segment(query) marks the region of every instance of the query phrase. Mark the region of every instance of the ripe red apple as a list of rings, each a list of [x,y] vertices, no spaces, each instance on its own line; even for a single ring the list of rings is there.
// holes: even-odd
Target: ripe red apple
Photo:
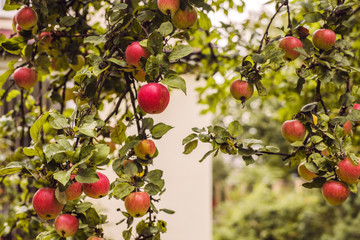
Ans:
[[[68,201],[71,201],[76,199],[80,197],[83,191],[82,186],[82,184],[78,182],[76,182],[75,177],[75,175],[71,175],[72,184],[67,187],[65,191],[66,196]]]
[[[40,188],[34,195],[32,200],[32,204],[35,211],[37,213],[39,217],[45,220],[54,219],[62,210],[64,206],[64,205],[58,202],[55,196],[55,189],[53,188]]]
[[[127,64],[130,65],[137,66],[135,67],[140,68],[139,62],[140,62],[141,57],[143,57],[147,59],[151,54],[147,49],[142,47],[139,43],[140,42],[133,42],[127,47],[125,52],[126,60]]]
[[[350,158],[346,158],[341,161],[337,163],[337,165],[338,169],[336,171],[338,178],[344,182],[351,184],[356,184],[358,181],[359,176],[360,178],[360,165],[356,165]]]
[[[352,124],[350,120],[347,120],[343,126],[345,135],[347,135],[351,132],[352,128]]]
[[[303,179],[307,181],[311,181],[314,178],[318,176],[313,172],[312,172],[308,169],[306,168],[305,163],[306,162],[303,162],[299,164],[297,169],[298,173]]]
[[[29,30],[37,24],[38,18],[37,14],[36,13],[32,8],[28,7],[23,7],[25,8],[20,9],[18,13],[16,15],[15,19],[18,25],[20,25],[21,28],[25,30]]]
[[[93,183],[84,183],[82,184],[84,193],[88,196],[92,198],[101,198],[107,195],[108,192],[110,188],[110,182],[108,178],[103,174],[99,172],[97,172],[99,179],[97,182]]]
[[[53,38],[52,35],[52,34],[53,33],[44,31],[40,33],[39,38],[43,43],[45,45],[49,45],[51,42]]]
[[[360,104],[356,103],[355,104],[354,102],[353,109],[358,110],[360,110]]]
[[[140,142],[134,149],[135,155],[139,158],[145,160],[147,160],[153,157],[156,151],[156,147],[154,143],[151,139],[141,140]]]
[[[254,90],[253,85],[249,84],[247,81],[239,80],[240,79],[233,81],[230,86],[230,92],[233,97],[238,100],[244,101],[250,98],[253,94]]]
[[[281,130],[282,135],[285,139],[287,141],[291,143],[298,141],[302,141],[303,140],[305,136],[306,130],[303,124],[298,120],[288,120],[283,123]]]
[[[74,236],[78,230],[79,228],[79,222],[78,218],[70,214],[64,214],[60,215],[55,219],[54,226],[55,229],[58,234],[63,237],[67,237]]]
[[[302,26],[300,26],[297,30],[297,32],[299,36],[301,39],[305,39],[306,37],[310,35],[309,32],[310,31],[306,28]]]
[[[151,114],[158,114],[164,111],[166,108],[169,102],[170,98],[169,90],[164,85],[157,83],[149,83],[145,85],[144,85],[139,89],[138,94],[138,102],[141,109],[145,112]]]
[[[92,236],[87,239],[88,240],[104,240],[106,239],[102,238],[96,236]]]
[[[325,183],[322,188],[322,194],[325,199],[329,204],[334,205],[334,206],[339,205],[345,201],[348,197],[350,192],[348,187],[345,183],[333,180],[330,180]]]
[[[37,75],[36,71],[30,68],[25,67],[21,67],[16,69],[13,75],[14,80],[18,87],[28,90],[36,84],[37,80]]]
[[[179,9],[180,5],[180,0],[158,0],[157,2],[159,10],[166,15],[171,15],[171,16]]]
[[[197,18],[197,12],[195,8],[193,7],[192,7],[184,10],[183,10],[180,8],[178,9],[172,17],[172,21],[173,25],[179,29],[185,30],[191,27],[196,24]]]
[[[333,47],[336,41],[336,35],[332,30],[328,29],[319,29],[315,31],[312,38],[314,46],[319,49],[323,50],[327,50]]]
[[[127,211],[131,216],[136,217],[140,217],[144,216],[147,212],[150,206],[150,196],[145,192],[134,192],[125,197],[125,207]]]
[[[287,36],[287,37],[281,39],[279,43],[279,47],[285,51],[284,58],[288,60],[294,60],[301,54],[293,49],[295,48],[298,47],[303,47],[302,42],[297,38],[291,36]]]

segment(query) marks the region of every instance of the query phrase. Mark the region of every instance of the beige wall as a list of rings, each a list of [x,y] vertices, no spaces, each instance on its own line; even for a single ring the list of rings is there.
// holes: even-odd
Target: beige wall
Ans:
[[[190,155],[183,155],[182,139],[191,133],[191,127],[207,127],[210,123],[210,116],[199,116],[200,106],[197,105],[197,95],[194,89],[197,84],[191,76],[187,76],[187,97],[180,90],[172,91],[169,105],[165,111],[158,115],[150,115],[154,118],[155,123],[162,122],[175,127],[171,130],[160,140],[156,140],[155,143],[159,151],[159,155],[154,161],[154,167],[164,170],[164,177],[166,184],[166,192],[162,195],[160,203],[155,206],[159,209],[162,208],[168,208],[176,211],[175,215],[170,215],[161,213],[158,218],[167,221],[168,225],[168,232],[163,235],[163,240],[194,240],[198,239],[205,240],[212,240],[212,208],[211,204],[212,194],[211,158],[207,159],[202,163],[197,162],[202,158],[203,154],[209,150],[207,145],[199,144],[198,148]],[[105,237],[116,240],[121,239],[121,231],[124,230],[125,223],[117,226],[114,224],[119,221],[124,217],[115,209],[119,208],[124,209],[122,201],[102,199],[103,200],[91,200],[99,209],[103,209],[104,213],[109,214],[109,223],[103,226],[106,234]],[[107,175],[113,180],[117,177],[110,169]]]

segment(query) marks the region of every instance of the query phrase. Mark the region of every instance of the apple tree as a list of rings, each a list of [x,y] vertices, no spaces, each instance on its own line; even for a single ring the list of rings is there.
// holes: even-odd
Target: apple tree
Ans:
[[[357,193],[356,184],[360,175],[358,171],[357,128],[359,116],[358,105],[359,58],[358,37],[359,24],[357,20],[360,5],[355,1],[315,1],[305,3],[301,1],[272,1],[276,10],[269,16],[264,14],[260,17],[267,24],[252,34],[240,34],[248,28],[260,27],[258,22],[245,21],[236,27],[221,21],[218,28],[226,28],[227,32],[215,31],[208,32],[207,50],[211,52],[211,56],[199,64],[199,77],[204,77],[207,81],[203,88],[199,89],[201,103],[205,104],[204,113],[211,112],[215,114],[215,120],[218,124],[193,128],[193,132],[183,140],[185,154],[192,152],[200,142],[211,144],[211,148],[200,161],[211,155],[216,156],[219,152],[242,157],[246,165],[262,160],[264,156],[277,155],[282,158],[285,166],[295,167],[302,163],[306,166],[299,168],[299,175],[313,175],[303,187],[318,188],[327,187],[321,191],[330,204],[337,205],[346,200],[350,192]],[[257,139],[247,132],[254,122],[248,120],[250,111],[257,115],[262,110],[276,112],[266,114],[284,123],[281,128],[267,130],[281,132],[289,146],[281,151],[277,142],[262,141],[260,133]],[[189,43],[198,47],[204,46],[203,36],[193,40]],[[224,40],[228,42],[223,48],[217,47],[216,43]],[[259,97],[253,95],[254,87]],[[224,5],[218,4],[219,9]],[[266,106],[267,102],[273,106]],[[268,121],[265,116],[262,120]],[[334,183],[333,187],[327,188]]]
[[[106,218],[87,199],[108,196],[125,202],[125,209],[119,209],[124,216],[121,222],[127,226],[122,235],[124,239],[159,239],[166,230],[166,222],[156,217],[159,211],[174,213],[168,209],[157,209],[157,204],[165,190],[163,171],[157,168],[154,160],[160,153],[156,148],[156,140],[162,138],[173,126],[152,120],[151,114],[162,114],[171,98],[169,89],[186,92],[186,83],[180,74],[189,72],[197,75],[204,84],[199,90],[200,102],[208,107],[202,113],[211,112],[216,119],[228,116],[233,120],[206,127],[193,127],[193,133],[184,138],[185,154],[191,153],[200,142],[210,143],[212,148],[201,160],[220,152],[231,155],[240,155],[247,165],[259,160],[263,155],[274,155],[283,157],[285,165],[295,166],[305,161],[305,168],[317,176],[303,186],[310,188],[320,188],[335,182],[336,186],[325,187],[323,195],[331,204],[340,203],[347,198],[349,191],[357,192],[356,182],[360,174],[355,171],[358,165],[356,127],[360,118],[356,103],[358,97],[359,65],[358,15],[360,9],[356,0],[290,1],[286,0],[268,1],[276,7],[273,16],[262,16],[268,23],[263,31],[258,22],[247,20],[240,28],[228,22],[211,22],[209,15],[218,12],[227,15],[232,8],[241,13],[246,5],[243,1],[162,0],[154,1],[75,1],[7,0],[3,10],[19,10],[13,21],[14,35],[9,38],[0,35],[0,52],[17,56],[16,60],[10,61],[6,72],[0,76],[1,98],[6,103],[13,102],[14,106],[1,117],[1,141],[6,148],[0,171],[1,186],[12,198],[2,200],[8,207],[8,217],[2,219],[4,227],[0,228],[3,239],[60,239],[70,235],[77,239],[101,239]],[[257,94],[262,104],[273,101],[279,121],[290,123],[277,130],[282,132],[289,145],[286,152],[257,138],[249,138],[237,117],[247,110]],[[110,165],[119,177],[111,183],[100,170]],[[248,36],[241,33],[248,27],[256,31]],[[286,20],[286,25],[276,26],[276,18]],[[105,106],[114,106],[104,115]],[[133,218],[141,218],[135,226]],[[347,158],[347,164],[339,164]]]
[[[3,239],[62,239],[69,236],[78,239],[102,239],[104,234],[102,226],[108,219],[86,199],[109,197],[124,201],[126,208],[118,210],[124,217],[118,221],[127,226],[123,234],[123,239],[160,239],[161,234],[166,232],[166,222],[156,217],[159,211],[172,214],[171,209],[157,209],[157,204],[165,190],[165,181],[162,177],[164,171],[151,166],[159,153],[156,147],[156,140],[161,138],[173,127],[153,120],[150,114],[161,114],[166,108],[170,100],[169,89],[186,92],[186,82],[173,67],[181,59],[192,53],[193,49],[187,42],[198,17],[198,11],[211,7],[202,1],[45,1],[38,0],[30,1],[9,0],[5,4],[3,10],[18,10],[12,22],[14,33],[10,38],[0,35],[0,52],[7,56],[16,56],[8,63],[8,70],[1,75],[0,83],[2,87],[0,94],[3,106],[7,106],[1,118],[1,134],[5,152],[0,172],[3,194],[10,198],[1,199],[5,214],[0,231]],[[109,165],[118,176],[113,183],[100,171]],[[103,110],[108,106],[113,106],[110,111]],[[135,225],[134,218],[140,218]]]

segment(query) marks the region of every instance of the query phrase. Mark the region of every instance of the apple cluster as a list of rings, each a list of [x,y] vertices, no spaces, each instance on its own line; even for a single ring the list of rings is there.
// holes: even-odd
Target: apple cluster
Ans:
[[[326,181],[322,187],[322,194],[325,200],[330,204],[335,206],[340,204],[345,201],[348,197],[350,192],[348,184],[357,184],[360,176],[360,166],[357,162],[356,164],[351,158],[347,157],[337,162],[335,169],[336,179]],[[290,120],[284,122],[282,126],[281,132],[286,141],[293,143],[299,141],[303,141],[306,134],[306,129],[304,125],[298,120]],[[298,174],[306,181],[312,181],[314,178],[319,177],[316,172],[310,171],[306,166],[306,162],[303,162],[298,165],[297,170]],[[349,135],[352,130],[352,122],[348,119],[343,125],[343,130],[345,135]],[[328,150],[323,150],[321,153],[322,156],[329,156],[330,154]],[[360,110],[360,104],[355,103],[352,109]]]
[[[38,16],[36,12],[30,7],[28,6],[24,6],[26,7],[21,8],[14,17],[13,20],[13,27],[14,31],[19,33],[20,31],[25,30],[31,30],[37,24],[38,20]]]
[[[324,50],[325,51],[331,49],[335,44],[336,40],[336,36],[335,32],[329,29],[318,29],[313,33],[312,40],[314,46],[320,50]],[[290,61],[294,60],[301,54],[295,49],[298,48],[302,48],[303,46],[301,40],[295,37],[291,36],[287,36],[287,37],[282,38],[279,43],[279,47],[284,50],[284,58]],[[307,36],[307,34],[301,35],[304,30],[299,33],[300,37],[303,36]]]
[[[67,237],[74,236],[79,228],[79,221],[76,215],[71,214],[67,213],[61,214],[65,205],[65,204],[57,199],[56,194],[57,189],[53,188],[44,188],[39,189],[34,195],[32,201],[32,205],[35,211],[40,218],[44,220],[50,220],[55,218],[54,225],[55,230],[59,235],[63,237]],[[70,175],[71,183],[66,187],[65,191],[66,201],[72,201],[78,199],[82,194],[84,192],[86,196],[93,198],[101,198],[107,195],[110,189],[110,182],[108,178],[103,174],[97,171],[97,175],[99,178],[96,182],[92,183],[81,183],[76,181],[75,175]],[[94,237],[88,239],[103,239]]]
[[[196,23],[197,19],[197,12],[195,8],[186,1],[186,6],[184,6],[183,9],[181,5],[180,7],[180,0],[158,0],[157,3],[158,5],[158,9],[163,13],[170,16],[173,24],[176,28],[184,30],[190,28]]]

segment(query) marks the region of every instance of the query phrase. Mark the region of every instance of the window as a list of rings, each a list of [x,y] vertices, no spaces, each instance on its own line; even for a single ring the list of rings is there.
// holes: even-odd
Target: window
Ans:
[[[6,11],[2,10],[5,3],[5,0],[0,0],[0,19],[3,18],[11,18],[15,15],[17,11]]]

